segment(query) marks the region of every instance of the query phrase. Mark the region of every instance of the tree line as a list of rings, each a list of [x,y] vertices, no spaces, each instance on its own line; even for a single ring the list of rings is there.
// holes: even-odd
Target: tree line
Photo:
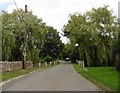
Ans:
[[[76,62],[76,60],[81,60],[85,62],[85,66],[115,66],[115,64],[118,69],[120,69],[120,59],[118,62],[116,55],[119,56],[120,54],[120,36],[118,28],[119,28],[118,19],[114,16],[112,11],[108,9],[108,6],[103,6],[105,7],[100,7],[96,9],[94,8],[90,11],[83,13],[85,14],[78,13],[70,14],[69,17],[68,23],[64,25],[63,29],[64,35],[65,36],[70,39],[70,43],[64,45],[60,39],[59,32],[51,26],[47,26],[45,22],[40,18],[32,14],[32,11],[28,11],[26,19],[27,29],[27,37],[26,35],[27,41],[26,49],[27,55],[27,61],[29,60],[33,61],[34,65],[36,66],[40,62],[50,61],[58,59],[62,59],[65,60],[66,58],[70,58],[71,62]],[[4,61],[23,60],[24,47],[24,43],[25,39],[24,34],[25,34],[24,29],[25,21],[24,23],[25,17],[25,11],[21,9],[20,9],[18,13],[18,10],[14,10],[12,13],[2,12],[2,60]]]
[[[57,30],[50,26],[47,26],[45,22],[43,22],[43,20],[32,14],[32,11],[29,11],[26,15],[26,25],[27,27],[26,38],[24,37],[25,31],[24,32],[25,22],[25,11],[21,9],[18,11],[19,10],[14,10],[12,13],[2,12],[2,60],[5,61],[16,61],[23,60],[24,47],[24,43],[25,39],[27,39],[26,46],[26,57],[27,61],[32,60],[34,64],[35,65],[36,65],[40,62],[44,62],[47,60],[56,60],[59,56],[61,50],[63,46],[62,42],[60,39],[59,32],[58,34]]]
[[[82,60],[85,62],[85,66],[111,66],[115,65],[115,59],[116,59],[113,52],[113,48],[114,44],[118,39],[118,25],[117,18],[113,15],[111,10],[108,9],[109,6],[102,6],[104,7],[94,8],[90,11],[83,13],[85,14],[78,13],[70,14],[69,17],[68,23],[65,25],[64,25],[63,29],[64,35],[70,39],[70,44],[66,45],[66,47],[69,46],[69,49],[66,51],[70,54],[68,56],[71,58],[72,62],[76,62],[76,60]],[[68,52],[71,51],[70,53]]]

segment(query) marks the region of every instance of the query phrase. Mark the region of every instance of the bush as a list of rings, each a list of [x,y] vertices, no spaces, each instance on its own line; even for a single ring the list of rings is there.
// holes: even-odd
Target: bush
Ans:
[[[46,63],[47,62],[53,61],[52,57],[48,55],[47,55],[45,59]]]
[[[34,66],[38,66],[39,62],[40,62],[39,53],[39,49],[33,49],[32,58],[33,64]]]
[[[40,58],[40,63],[45,63],[45,60]]]
[[[58,63],[60,63],[58,59],[55,61]]]

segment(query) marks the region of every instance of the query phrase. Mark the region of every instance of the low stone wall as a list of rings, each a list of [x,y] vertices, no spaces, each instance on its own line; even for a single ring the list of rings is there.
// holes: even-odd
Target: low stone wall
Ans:
[[[6,72],[16,70],[22,69],[22,61],[14,61],[10,62],[6,61],[0,61],[0,72]],[[32,61],[28,61],[28,63],[27,61],[25,65],[26,69],[29,69],[33,67],[33,65]]]

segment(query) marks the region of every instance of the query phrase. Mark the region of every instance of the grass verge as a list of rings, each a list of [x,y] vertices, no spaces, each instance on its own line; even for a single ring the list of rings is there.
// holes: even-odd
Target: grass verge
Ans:
[[[118,91],[118,72],[113,69],[113,67],[89,67],[85,68],[89,71],[86,71],[79,66],[80,65],[74,64],[73,65],[76,71],[84,77],[91,81],[101,89],[104,91]]]
[[[29,74],[29,73],[34,71],[48,69],[46,68],[52,67],[57,65],[58,64],[54,65],[48,66],[50,65],[46,66],[38,67],[34,67],[30,69],[26,70],[17,70],[9,72],[7,72],[0,74],[0,78],[2,78],[2,81],[5,81],[19,76]]]

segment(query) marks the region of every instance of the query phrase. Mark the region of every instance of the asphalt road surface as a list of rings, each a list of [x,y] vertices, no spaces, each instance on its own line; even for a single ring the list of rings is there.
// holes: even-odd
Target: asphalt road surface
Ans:
[[[46,69],[46,70],[41,71],[37,71],[29,75],[13,80],[9,82],[2,86],[2,90],[5,91],[97,91],[98,89],[94,84],[84,78],[75,71],[72,65],[73,64],[66,64],[62,63],[54,67]]]

